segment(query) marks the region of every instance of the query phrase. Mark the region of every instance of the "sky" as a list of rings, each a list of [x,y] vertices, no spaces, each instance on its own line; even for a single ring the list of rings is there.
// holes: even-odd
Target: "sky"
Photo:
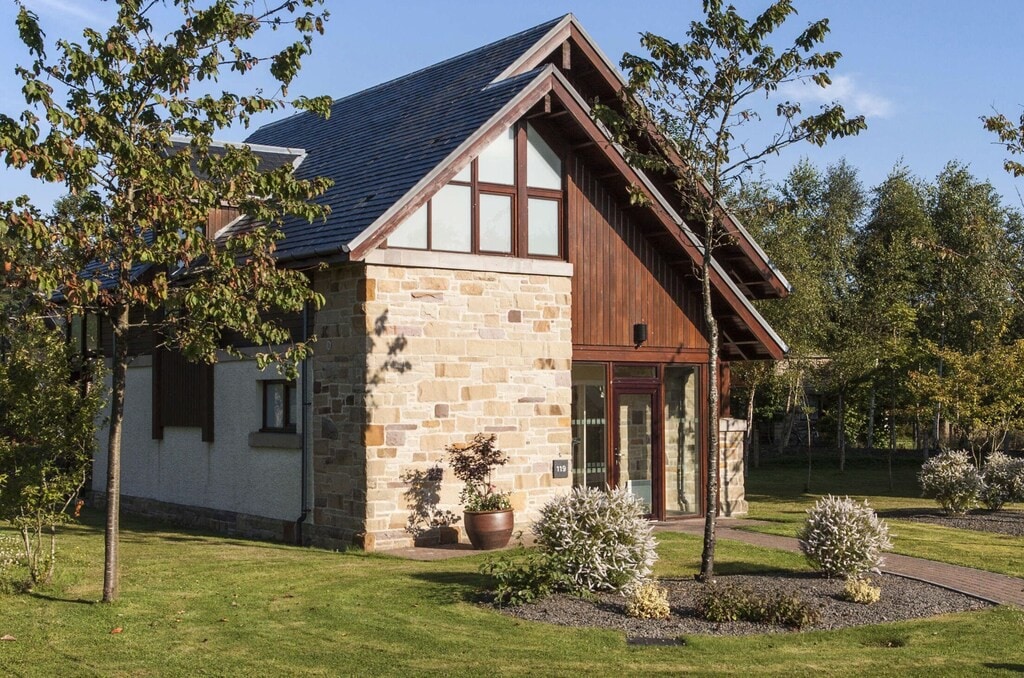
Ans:
[[[965,163],[977,178],[990,180],[1009,205],[1021,206],[1024,179],[1015,180],[1002,169],[1005,152],[983,128],[979,117],[999,111],[1016,120],[1024,110],[1024,73],[1019,35],[1024,26],[1024,1],[1003,0],[795,0],[799,15],[787,22],[789,38],[812,21],[828,16],[831,30],[823,46],[844,55],[832,73],[832,88],[785,92],[809,108],[837,99],[852,114],[866,115],[868,128],[857,137],[833,141],[821,149],[808,144],[792,147],[763,166],[767,178],[780,181],[801,157],[823,167],[844,158],[859,171],[865,187],[876,186],[900,163],[923,179],[933,179],[950,160]],[[288,94],[345,96],[570,12],[616,65],[624,52],[638,52],[640,32],[650,31],[683,42],[689,22],[700,17],[700,0],[575,0],[511,0],[383,0],[354,2],[326,0],[331,17]],[[115,11],[110,3],[95,0],[24,0],[39,16],[48,38],[80,37],[83,26],[106,27]],[[16,116],[23,108],[14,67],[28,59],[13,27],[13,3],[5,3],[0,11],[0,112]],[[63,193],[59,186],[41,186],[26,175],[0,169],[0,200],[26,193],[44,210]],[[734,0],[740,14],[751,19],[767,5],[766,0]],[[224,135],[225,140],[242,140],[251,130],[237,128]],[[257,126],[288,114],[259,117]]]

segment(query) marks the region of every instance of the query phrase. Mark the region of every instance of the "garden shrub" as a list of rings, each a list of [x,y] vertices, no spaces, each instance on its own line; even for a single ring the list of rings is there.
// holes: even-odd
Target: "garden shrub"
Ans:
[[[781,593],[758,593],[738,585],[712,583],[704,587],[697,597],[696,606],[697,613],[703,618],[714,622],[747,621],[757,623],[764,623],[799,628],[812,624],[818,620],[820,616],[817,609],[797,596]]]
[[[648,581],[635,588],[629,596],[626,603],[626,614],[631,617],[641,619],[667,619],[671,613],[666,590],[654,581]]]
[[[494,588],[495,602],[501,606],[516,606],[531,602],[536,599],[569,588],[562,564],[554,555],[542,551],[530,550],[520,547],[489,560],[480,567],[481,572],[494,578],[496,583]]]
[[[933,457],[923,464],[918,476],[924,496],[934,498],[942,509],[949,514],[962,514],[976,506],[984,483],[967,451],[954,451],[950,450]]]
[[[866,605],[870,605],[876,603],[880,598],[881,588],[873,584],[869,579],[861,577],[852,577],[846,580],[843,590],[840,595],[843,600]]]
[[[802,550],[810,563],[828,576],[839,576],[854,577],[869,571],[877,571],[883,561],[881,552],[892,548],[887,526],[866,503],[859,504],[848,497],[837,497],[830,495],[820,499],[807,513],[806,521],[797,536]]]
[[[980,496],[982,502],[991,510],[997,510],[1007,503],[1024,501],[1024,460],[1013,458],[1001,452],[994,452],[988,455],[982,474],[983,485]]]
[[[572,493],[552,499],[540,511],[540,517],[533,527],[537,543],[542,550],[558,559],[568,579],[570,590],[575,592],[592,591],[629,592],[647,579],[657,558],[651,524],[646,517],[647,509],[641,500],[629,492],[618,489],[604,491],[593,488],[575,488]]]

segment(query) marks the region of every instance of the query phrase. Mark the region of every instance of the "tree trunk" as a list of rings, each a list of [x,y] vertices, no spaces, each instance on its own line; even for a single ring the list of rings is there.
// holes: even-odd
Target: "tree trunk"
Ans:
[[[777,441],[777,455],[781,457],[788,442],[791,435],[794,419],[794,408],[795,390],[791,384],[787,393],[786,409],[785,413],[780,437]]]
[[[713,578],[716,541],[715,529],[718,505],[719,433],[719,386],[718,379],[719,333],[718,325],[713,313],[712,306],[710,274],[711,249],[709,239],[705,239],[705,254],[701,272],[701,282],[705,324],[708,330],[708,358],[707,362],[708,384],[708,407],[707,440],[708,458],[705,491],[705,508],[706,514],[700,572],[698,576],[699,581],[708,582]],[[712,232],[709,225],[708,233]]]
[[[845,472],[846,450],[845,421],[845,404],[844,391],[841,390],[839,394],[838,403],[837,441],[839,453],[839,468],[841,473]]]
[[[888,470],[888,475],[889,491],[892,492],[894,488],[892,465],[897,440],[895,414],[894,410],[890,412],[889,422],[890,424],[890,442],[887,462]]]
[[[805,421],[806,443],[807,469],[807,477],[805,487],[805,492],[810,493],[811,489],[812,467],[811,425],[810,415],[806,400],[806,390],[802,389],[802,396],[803,406]]]
[[[873,450],[874,448],[874,434],[875,412],[875,391],[873,386],[870,395],[866,439],[866,445],[868,449]]]
[[[756,386],[751,385],[748,397],[746,412],[747,428],[744,435],[744,462],[743,466],[744,478],[746,479],[748,475],[748,470],[751,459],[751,450],[754,433],[754,406],[756,391]]]
[[[112,316],[114,349],[111,400],[107,457],[105,548],[103,602],[117,601],[119,594],[119,528],[121,447],[124,412],[126,378],[128,363],[128,350],[127,337],[129,322],[129,309],[127,305],[119,305]]]

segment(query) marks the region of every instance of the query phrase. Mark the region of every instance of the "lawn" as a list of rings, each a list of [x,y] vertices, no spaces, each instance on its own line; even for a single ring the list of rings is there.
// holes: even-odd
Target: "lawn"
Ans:
[[[471,602],[486,580],[476,571],[486,554],[426,564],[381,556],[307,549],[163,529],[129,522],[124,530],[122,600],[115,605],[100,605],[102,533],[92,516],[90,522],[64,531],[59,581],[35,593],[0,597],[0,635],[14,635],[15,641],[0,642],[0,676],[73,675],[547,675],[670,673],[785,675],[971,675],[987,671],[1007,674],[1024,669],[1019,652],[1024,626],[1024,612],[1008,608],[911,622],[840,631],[733,638],[693,637],[677,647],[629,646],[621,633],[556,627],[509,618]],[[724,541],[719,546],[720,573],[806,568],[797,555]],[[697,538],[666,533],[661,538],[660,576],[690,576],[697,568],[700,546]]]
[[[892,491],[885,462],[857,460],[842,474],[831,460],[817,460],[812,470],[809,492],[804,492],[807,481],[806,466],[798,462],[775,463],[751,470],[747,480],[747,497],[750,504],[749,517],[769,521],[768,525],[748,528],[752,530],[794,537],[805,516],[805,511],[821,496],[827,494],[844,495],[867,500],[876,511],[914,508],[937,510],[934,500],[922,498],[916,475],[919,465],[910,459],[894,464]],[[888,520],[894,539],[894,552],[986,570],[1024,578],[1024,538],[960,529],[892,518]],[[1021,505],[1010,505],[1006,510],[1021,510]]]

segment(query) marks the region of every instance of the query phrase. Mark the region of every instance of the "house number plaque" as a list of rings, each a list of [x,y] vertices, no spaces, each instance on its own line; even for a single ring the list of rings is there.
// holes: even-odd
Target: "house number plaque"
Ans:
[[[569,478],[569,463],[567,459],[557,459],[552,461],[552,477],[556,479],[565,478]]]

